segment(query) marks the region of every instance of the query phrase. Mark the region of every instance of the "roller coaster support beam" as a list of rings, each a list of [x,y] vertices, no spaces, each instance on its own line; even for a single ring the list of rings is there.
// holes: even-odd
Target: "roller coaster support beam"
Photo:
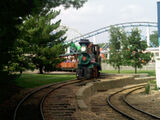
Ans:
[[[150,30],[148,25],[146,32],[147,33],[146,37],[147,35],[147,45],[149,48],[150,44]]]

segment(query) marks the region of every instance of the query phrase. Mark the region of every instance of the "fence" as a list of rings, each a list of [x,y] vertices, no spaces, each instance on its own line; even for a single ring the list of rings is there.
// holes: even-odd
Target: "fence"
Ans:
[[[155,63],[148,63],[148,64],[143,66],[143,68],[137,70],[155,70]],[[114,68],[109,64],[102,62],[101,64],[102,70],[115,70],[115,68]],[[134,68],[130,66],[121,66],[121,70],[134,70]]]

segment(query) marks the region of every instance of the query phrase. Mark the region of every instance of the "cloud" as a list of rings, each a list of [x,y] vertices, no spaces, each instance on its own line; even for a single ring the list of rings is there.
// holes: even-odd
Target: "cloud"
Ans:
[[[100,0],[88,0],[88,2],[81,8],[77,10],[73,8],[70,8],[66,10],[63,9],[63,7],[57,8],[60,9],[61,9],[61,13],[58,18],[58,19],[62,19],[62,24],[74,29],[78,31],[82,34],[92,31],[99,28],[115,24],[120,23],[128,22],[143,21],[156,21],[157,10],[156,9],[156,2],[155,0],[149,1],[151,0],[145,1],[147,0],[136,0],[132,1],[126,0]]]
[[[141,17],[142,13],[143,15],[144,9],[143,8],[137,5],[130,4],[132,5],[129,5],[121,9],[120,12],[119,16],[121,20],[122,18],[122,20],[125,19],[123,20],[128,19],[133,19],[131,20],[135,19],[139,19],[137,18]]]

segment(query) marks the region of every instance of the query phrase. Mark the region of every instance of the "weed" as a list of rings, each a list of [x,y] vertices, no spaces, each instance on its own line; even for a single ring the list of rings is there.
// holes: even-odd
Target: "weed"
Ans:
[[[151,90],[151,86],[149,82],[145,87],[145,92],[146,94],[150,94]]]

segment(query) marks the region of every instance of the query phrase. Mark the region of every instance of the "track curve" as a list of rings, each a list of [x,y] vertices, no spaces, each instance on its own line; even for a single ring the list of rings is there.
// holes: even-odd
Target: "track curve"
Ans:
[[[52,84],[46,86],[33,91],[29,93],[22,99],[20,101],[17,105],[14,111],[13,120],[18,120],[39,119],[45,120],[45,118],[43,114],[43,104],[47,96],[55,90],[56,90],[64,86],[70,85],[72,84],[82,82],[79,80],[69,80],[71,81],[60,82]],[[26,103],[30,108],[33,107],[32,109],[36,109],[37,112],[33,113],[32,113],[33,111],[32,110],[30,111],[28,107],[25,106]],[[32,102],[34,102],[38,104],[35,106],[30,106],[32,105]],[[25,112],[28,112],[28,115],[26,116]],[[29,110],[26,110],[27,109]]]
[[[123,89],[112,94],[108,97],[107,98],[107,102],[109,106],[122,115],[127,118],[131,120],[155,120],[160,119],[159,117],[150,113],[148,113],[142,110],[138,109],[131,105],[130,105],[126,99],[127,96],[133,92],[140,89],[144,88],[144,85],[138,85],[140,86],[136,86],[128,88]],[[125,93],[124,92],[129,90],[129,92]]]
[[[137,108],[131,104],[129,103],[129,101],[127,101],[127,99],[126,99],[128,95],[129,95],[135,91],[137,91],[138,89],[141,89],[141,88],[138,88],[131,91],[129,92],[123,96],[123,100],[129,106],[134,109],[138,111],[139,111],[147,115],[152,116],[153,118],[160,119],[160,117],[156,115],[153,114],[142,110],[141,109]],[[143,87],[142,87],[143,88]]]

